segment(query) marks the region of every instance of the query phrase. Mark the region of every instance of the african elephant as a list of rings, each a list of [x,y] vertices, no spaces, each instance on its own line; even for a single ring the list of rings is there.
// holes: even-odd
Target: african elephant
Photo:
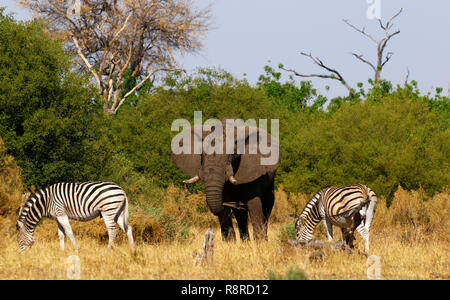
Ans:
[[[172,151],[172,162],[182,171],[192,177],[183,183],[191,184],[201,180],[205,186],[207,204],[211,212],[218,217],[221,228],[222,238],[226,240],[236,240],[235,234],[232,223],[232,214],[236,218],[239,229],[241,240],[249,240],[248,221],[249,216],[253,229],[254,239],[267,239],[267,232],[268,222],[274,203],[274,178],[281,161],[281,153],[277,140],[264,130],[255,126],[244,126],[243,121],[233,118],[226,117],[215,126],[211,126],[210,130],[205,130],[205,126],[197,125],[186,128],[183,132],[188,133],[191,139],[190,151],[176,154]],[[262,140],[271,149],[276,150],[269,154],[261,149]],[[217,140],[223,143],[215,149],[222,149],[223,151],[211,151],[211,146],[216,146]],[[204,146],[195,154],[194,147],[195,143],[200,143]],[[213,132],[216,138],[211,142],[210,136]],[[262,162],[269,157],[273,158],[271,162]],[[179,146],[183,146],[184,141],[177,142]],[[205,145],[209,138],[210,145]],[[229,151],[226,146],[234,149]],[[220,132],[217,127],[222,127]],[[255,144],[259,147],[256,151]]]

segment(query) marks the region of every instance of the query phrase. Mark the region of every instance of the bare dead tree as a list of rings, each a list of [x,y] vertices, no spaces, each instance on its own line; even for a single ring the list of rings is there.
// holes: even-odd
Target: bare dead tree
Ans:
[[[379,81],[381,77],[381,73],[384,66],[389,62],[393,55],[393,52],[388,52],[385,56],[384,54],[388,43],[392,38],[400,33],[399,29],[391,34],[390,31],[394,25],[393,22],[401,13],[404,9],[400,9],[400,11],[396,14],[385,24],[380,20],[378,20],[381,28],[384,32],[384,36],[381,40],[377,40],[370,34],[365,31],[365,27],[360,29],[353,25],[347,20],[342,20],[348,25],[368,38],[377,45],[377,63],[375,64],[364,58],[362,54],[352,53],[357,59],[368,65],[373,69],[375,74],[374,77],[375,86],[379,86]],[[324,64],[322,60],[317,57],[315,57],[310,53],[301,52],[300,54],[311,59],[317,66],[329,72],[328,74],[302,74],[293,69],[288,69],[281,65],[280,64],[280,69],[292,73],[298,77],[309,78],[315,77],[335,80],[339,81],[352,93],[354,90],[345,80],[341,73],[334,69]]]
[[[80,65],[90,73],[99,88],[105,114],[115,114],[130,95],[142,88],[145,83],[154,79],[157,73],[176,69],[175,53],[188,53],[197,51],[201,46],[200,40],[209,28],[208,22],[210,18],[210,9],[195,9],[191,1],[183,0],[74,0],[80,6],[74,11],[73,0],[20,0],[21,4],[37,13],[49,22],[49,30],[57,37],[61,38],[66,44],[67,49],[78,55]]]
[[[403,9],[399,9],[401,10],[397,13],[384,25],[380,18],[378,20],[381,28],[384,32],[384,36],[381,40],[377,40],[370,34],[365,31],[365,26],[361,29],[356,27],[347,20],[343,20],[346,24],[358,32],[365,36],[374,43],[377,47],[377,60],[376,64],[375,64],[364,58],[362,54],[352,53],[353,56],[362,62],[370,66],[370,67],[374,72],[374,78],[375,86],[378,86],[382,71],[384,66],[389,62],[393,55],[392,51],[387,53],[386,55],[384,54],[388,43],[394,36],[400,34],[400,29],[390,34],[390,31],[394,25],[393,23],[394,19],[398,17],[402,13]]]

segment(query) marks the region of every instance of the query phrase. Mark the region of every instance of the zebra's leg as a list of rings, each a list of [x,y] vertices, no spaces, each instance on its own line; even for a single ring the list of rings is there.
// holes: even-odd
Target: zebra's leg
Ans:
[[[67,215],[63,215],[65,216],[58,216],[57,219],[58,224],[63,228],[65,235],[66,233],[69,239],[72,243],[73,246],[75,250],[76,251],[80,250],[79,249],[74,237],[72,229],[70,225],[69,220]]]
[[[333,240],[333,230],[332,225],[329,219],[328,218],[324,218],[324,222],[326,226],[327,230],[328,242],[332,242]]]
[[[58,234],[60,243],[60,247],[62,251],[64,251],[65,245],[65,234],[64,229],[61,224],[57,221],[58,229]]]
[[[368,230],[366,228],[364,224],[364,222],[362,222],[356,229],[363,239],[364,240],[365,248],[365,253],[368,254],[369,254],[369,240],[370,234]]]
[[[341,228],[342,232],[343,240],[344,241],[346,246],[352,249],[353,247],[354,249],[354,245],[353,243],[355,239],[354,235],[352,230],[347,228]]]
[[[341,227],[342,237],[343,242],[347,245],[348,243],[348,236],[346,228]]]
[[[116,229],[115,225],[114,216],[112,216],[108,215],[103,212],[101,214],[104,220],[106,228],[107,228],[109,240],[108,243],[108,249],[112,250],[112,246],[116,235]]]
[[[132,228],[129,224],[125,224],[125,219],[123,214],[126,213],[123,211],[121,215],[118,217],[117,222],[117,223],[122,230],[127,234],[129,245],[133,253],[135,252],[134,242],[132,234]]]

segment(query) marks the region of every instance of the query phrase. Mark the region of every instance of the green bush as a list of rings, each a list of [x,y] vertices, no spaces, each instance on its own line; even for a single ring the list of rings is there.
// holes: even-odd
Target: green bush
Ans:
[[[297,231],[295,227],[295,222],[291,222],[293,223],[289,223],[281,227],[278,237],[279,241],[283,244],[287,244],[289,240],[295,240],[296,238]]]
[[[442,118],[442,115],[430,108],[427,102],[420,99],[403,98],[396,93],[382,98],[378,103],[368,101],[355,104],[344,103],[334,114],[315,115],[306,126],[297,129],[297,134],[289,140],[297,149],[287,157],[284,157],[284,171],[280,180],[289,191],[298,191],[312,193],[327,185],[341,185],[359,182],[370,186],[378,195],[391,196],[399,184],[408,189],[418,189],[421,185],[428,193],[432,194],[449,185],[450,173],[449,163],[450,159],[448,119]]]
[[[90,179],[98,176],[98,168],[90,166],[83,160],[90,155],[89,140],[95,139],[92,127],[92,119],[98,109],[94,100],[95,90],[89,86],[88,79],[74,72],[70,57],[64,51],[61,43],[55,40],[45,32],[43,23],[38,20],[23,22],[15,21],[12,17],[5,15],[0,10],[0,135],[3,139],[9,153],[13,155],[23,171],[26,185],[35,185],[39,187],[60,181],[73,181]]]
[[[307,280],[307,276],[305,275],[304,271],[298,268],[298,266],[295,266],[288,268],[285,275],[278,274],[271,270],[268,271],[268,279],[271,280]]]

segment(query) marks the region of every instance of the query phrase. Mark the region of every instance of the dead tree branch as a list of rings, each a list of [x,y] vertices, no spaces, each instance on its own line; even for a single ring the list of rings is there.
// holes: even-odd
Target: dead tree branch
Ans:
[[[309,58],[313,61],[313,63],[326,70],[330,72],[332,74],[302,74],[292,69],[287,69],[283,67],[279,68],[285,71],[290,72],[299,77],[308,78],[315,77],[320,78],[331,79],[339,81],[352,93],[352,89],[347,83],[344,79],[342,75],[335,69],[329,67],[324,64],[322,60],[317,57],[313,57],[311,53],[307,53],[301,52],[300,54]]]
[[[346,19],[343,19],[344,22],[349,26],[358,32],[359,32],[368,38],[376,44],[378,45],[378,41],[372,36],[369,34],[365,32],[365,27],[364,27],[361,29],[358,28],[352,24]]]
[[[404,83],[405,87],[407,85],[409,80],[410,72],[409,68],[407,68],[407,70],[406,74],[404,78]]]
[[[354,56],[358,59],[367,64],[376,72],[377,68],[369,61],[365,59],[364,60],[362,53],[361,55],[355,54],[357,53],[352,53],[353,57]]]

